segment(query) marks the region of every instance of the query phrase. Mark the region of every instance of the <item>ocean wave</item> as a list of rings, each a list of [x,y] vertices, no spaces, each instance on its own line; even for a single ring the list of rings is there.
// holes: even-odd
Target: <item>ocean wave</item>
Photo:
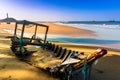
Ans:
[[[82,24],[78,24],[74,23],[76,24],[72,24],[68,23],[70,24],[64,23],[59,23],[61,22],[57,23],[54,23],[60,25],[65,25],[79,28],[84,27],[99,27],[104,28],[108,29],[106,28],[111,29],[120,29],[120,25],[116,24],[117,25],[107,24],[84,24],[80,23]]]
[[[120,29],[120,25],[107,25],[103,24],[101,27],[105,28],[116,29]]]

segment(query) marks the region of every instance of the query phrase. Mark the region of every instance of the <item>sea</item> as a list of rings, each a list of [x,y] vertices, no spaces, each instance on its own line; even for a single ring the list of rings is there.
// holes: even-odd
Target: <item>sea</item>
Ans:
[[[89,36],[82,38],[84,37],[79,38],[65,37],[64,37],[48,38],[49,41],[54,41],[63,42],[79,45],[84,45],[100,47],[110,48],[113,49],[120,50],[120,21],[69,21],[63,22],[65,21],[61,22],[63,21],[59,22],[54,23],[56,24],[70,26],[82,29],[90,30],[94,32],[96,32],[94,33],[98,36],[93,37]]]

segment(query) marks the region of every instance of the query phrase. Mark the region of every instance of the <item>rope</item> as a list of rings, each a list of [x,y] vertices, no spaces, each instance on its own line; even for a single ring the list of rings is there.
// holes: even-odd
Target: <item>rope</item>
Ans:
[[[51,47],[49,43],[46,43],[45,48],[48,49]]]
[[[70,77],[72,73],[72,69],[71,68],[68,72],[68,80],[70,80]]]
[[[67,74],[68,80],[70,80],[70,77],[72,73],[72,69],[70,68],[67,69]]]
[[[91,74],[92,68],[92,63],[89,67],[89,71],[88,80],[92,79],[91,78]]]
[[[83,76],[83,80],[90,80],[91,76],[92,64],[91,65],[87,65],[87,56],[84,60],[84,62],[85,60],[84,65],[82,69]],[[88,73],[88,74],[87,75],[87,73]]]
[[[20,52],[23,53],[24,53],[23,45],[24,41],[24,40],[20,38],[19,40],[20,46]]]
[[[85,60],[84,65],[82,71],[83,75],[83,79],[86,80],[87,80],[87,58],[85,58],[84,62]]]
[[[64,68],[65,70],[65,77],[64,75],[65,79],[70,80],[70,77],[72,73],[72,67],[65,66]]]

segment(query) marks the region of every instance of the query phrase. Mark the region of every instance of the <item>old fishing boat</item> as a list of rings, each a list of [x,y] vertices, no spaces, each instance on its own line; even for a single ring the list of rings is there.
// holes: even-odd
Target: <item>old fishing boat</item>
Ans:
[[[51,43],[53,42],[46,41],[47,37],[47,33],[48,33],[49,26],[32,22],[24,20],[25,21],[17,21],[15,27],[14,34],[11,38],[11,50],[18,56],[26,62],[34,66],[46,70],[44,71],[48,71],[53,76],[59,77],[60,79],[65,80],[78,80],[76,79],[80,76],[75,74],[82,72],[83,76],[82,80],[83,79],[86,80],[90,80],[91,65],[98,59],[104,55],[107,54],[107,50],[103,49],[98,49],[94,52],[86,56],[85,54],[84,56],[84,52],[75,51],[69,50],[58,45]],[[41,46],[41,50],[45,52],[35,53],[31,54],[27,49],[27,48],[25,47],[29,45],[36,46]],[[30,36],[29,38],[24,36],[26,27],[27,28],[32,26],[34,26],[34,32],[31,38]],[[37,28],[40,27],[44,27],[46,29],[45,32],[44,38],[42,39],[38,37],[37,36]],[[19,29],[21,32],[19,33]],[[17,35],[18,33],[20,34],[18,35]],[[28,55],[29,57],[29,58],[27,57]],[[20,25],[22,26],[17,26]],[[20,29],[18,28],[21,27]],[[85,57],[80,57],[83,56]],[[36,54],[38,55],[35,55]]]

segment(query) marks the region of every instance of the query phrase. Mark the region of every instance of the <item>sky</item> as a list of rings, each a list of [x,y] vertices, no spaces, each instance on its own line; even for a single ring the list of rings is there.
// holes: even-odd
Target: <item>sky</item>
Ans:
[[[18,20],[22,20],[39,21],[95,21],[93,20],[98,21],[115,20],[120,20],[120,0],[0,0],[0,19],[6,18],[6,13],[10,14],[9,15],[9,17],[13,17],[17,19]]]

